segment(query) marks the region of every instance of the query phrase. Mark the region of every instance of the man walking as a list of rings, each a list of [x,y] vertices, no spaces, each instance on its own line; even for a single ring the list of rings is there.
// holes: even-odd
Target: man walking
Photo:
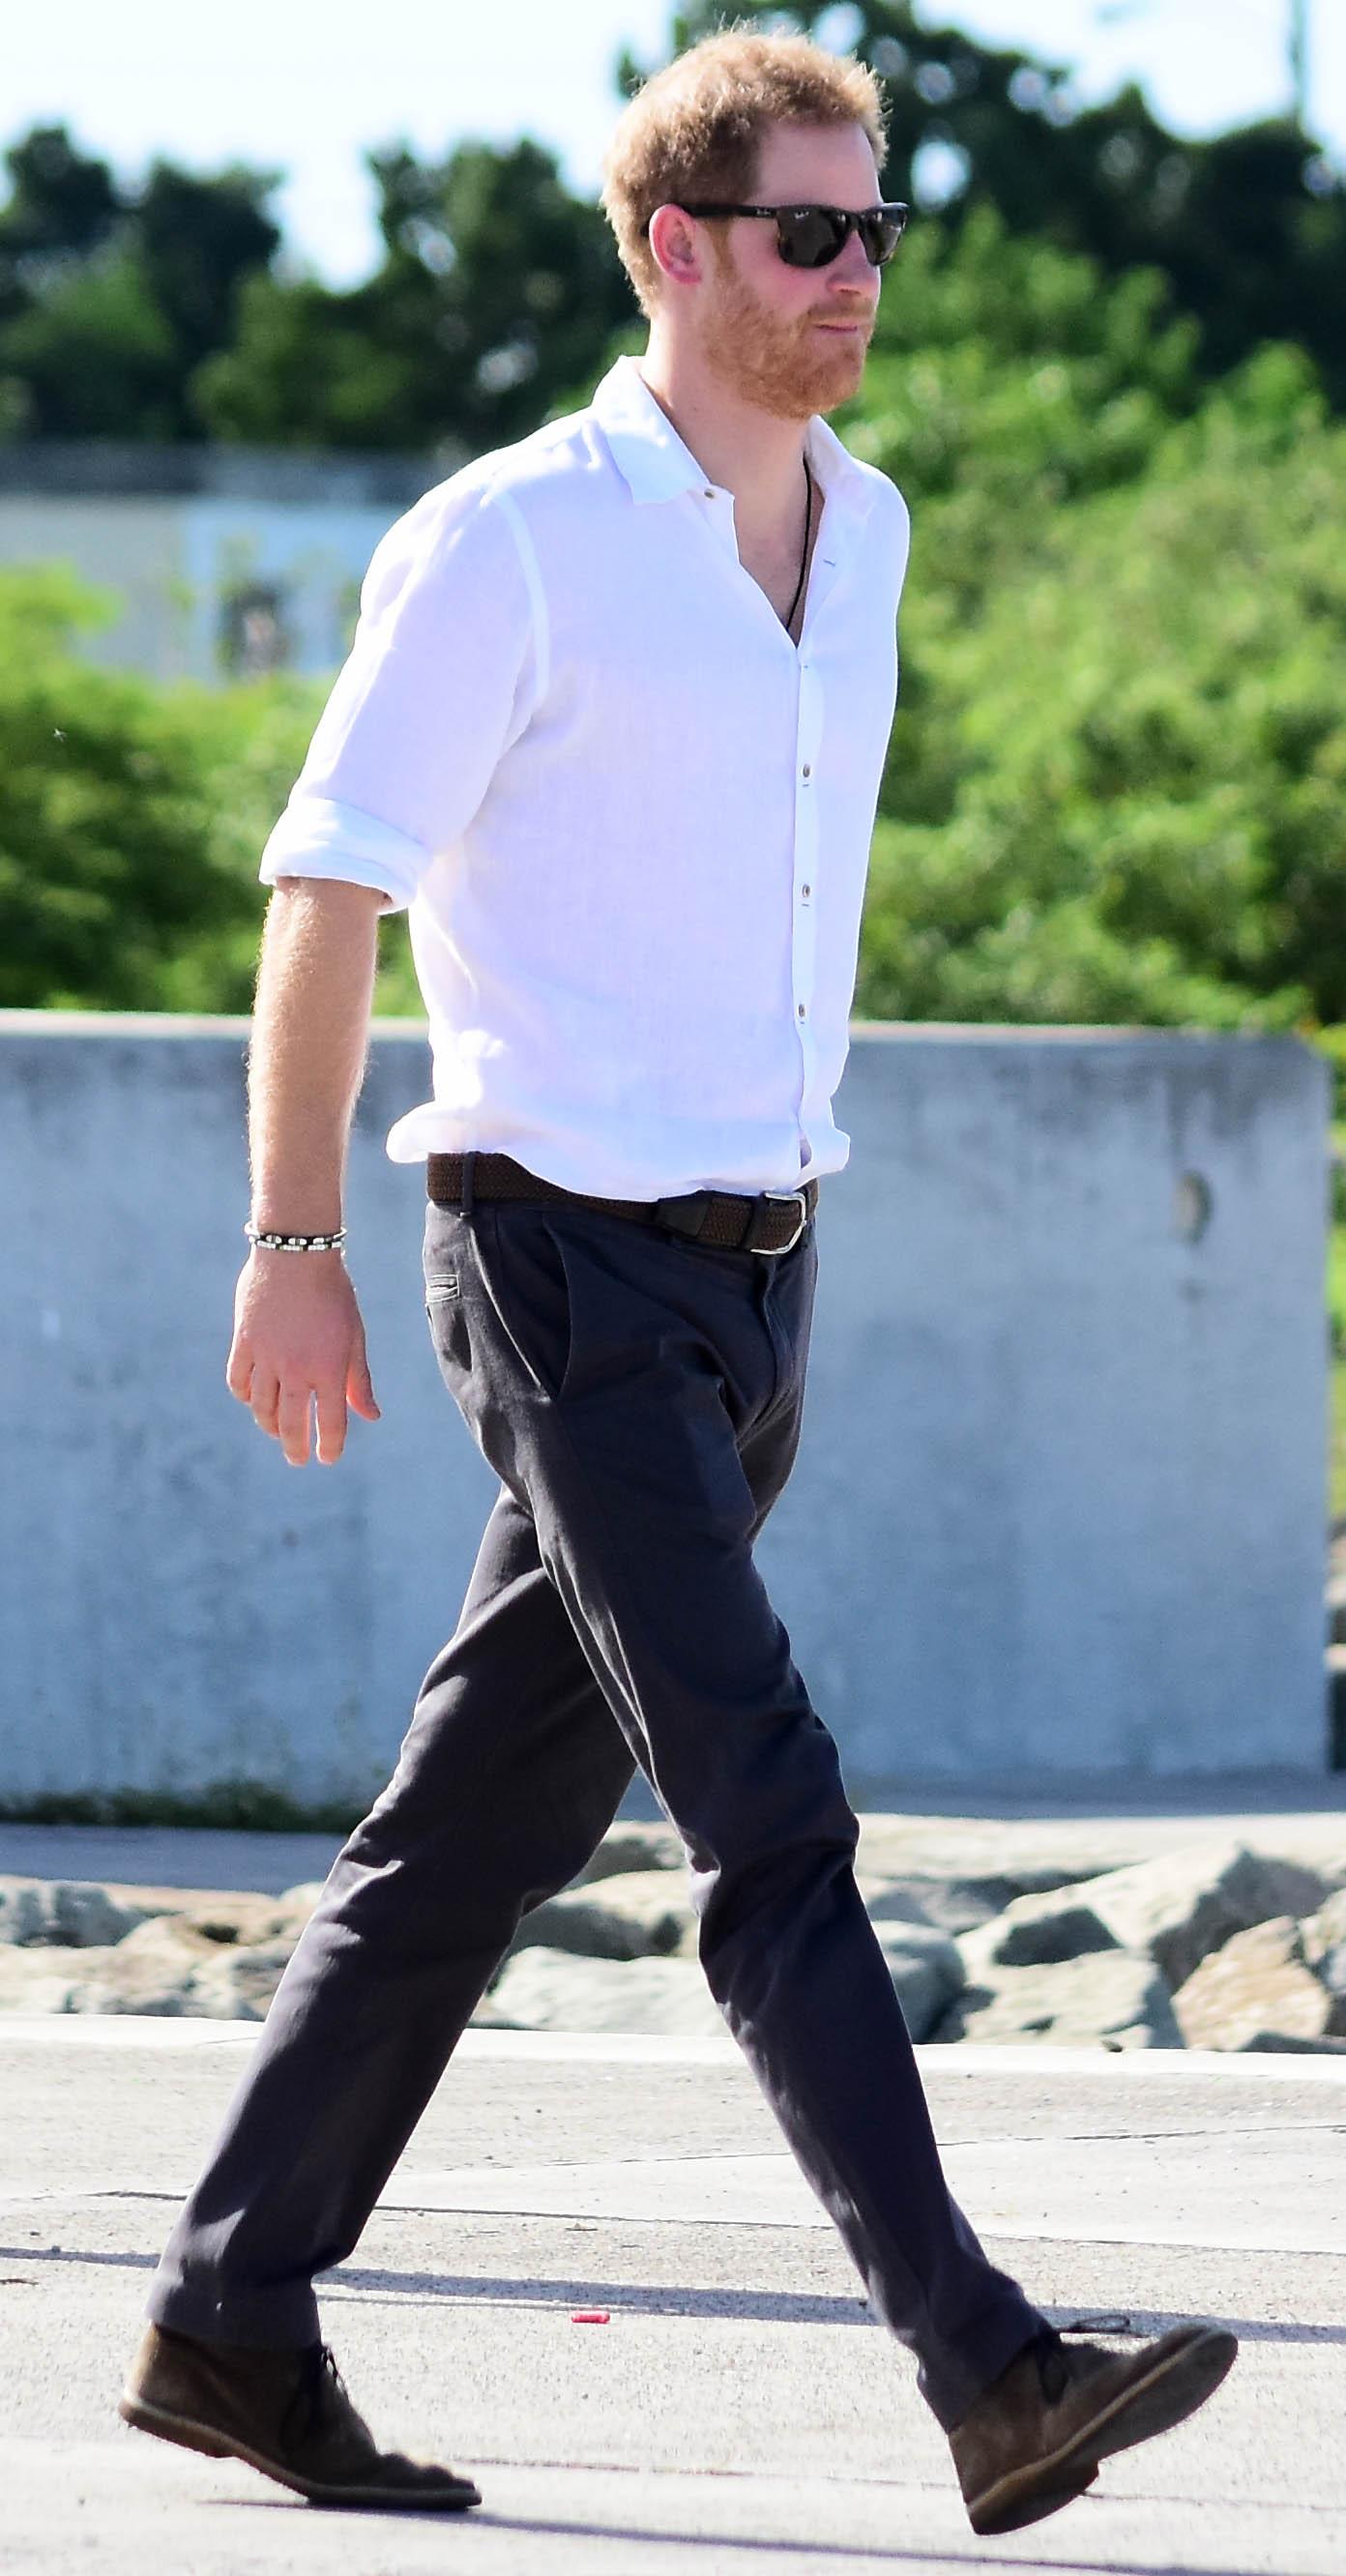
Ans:
[[[704,1973],[794,2152],[947,2433],[974,2528],[1004,2531],[1048,2513],[1091,2483],[1101,2458],[1190,2414],[1230,2368],[1234,2337],[1197,2322],[1127,2355],[1064,2340],[987,2256],[947,2191],[902,2012],[853,1880],[857,1819],[751,1552],[795,1457],[815,1274],[818,1187],[848,1154],[830,1107],[844,1061],[868,845],[893,710],[908,515],[892,483],[850,455],[822,418],[859,388],[880,285],[906,210],[881,202],[882,105],[870,74],[803,41],[728,33],[694,48],[644,87],[615,129],[604,201],[651,333],[644,358],[619,360],[585,409],[463,469],[400,520],[373,556],[356,640],[261,866],[271,883],[251,1064],[254,1245],[240,1281],[228,1384],[293,1464],[339,1458],[349,1409],[378,1418],[340,1227],[345,1146],[365,1052],[379,911],[406,903],[432,1033],[435,1097],[393,1128],[391,1153],[427,1165],[426,1306],[441,1372],[500,1483],[458,1626],[424,1682],[393,1780],[343,1850],[279,1988],[249,2072],[163,2257],[121,2412],[144,2431],[251,2464],[319,2502],[459,2508],[480,2501],[471,2480],[377,2447],[319,2338],[313,2277],[347,2257],[525,1910],[575,1877],[641,1765],[686,1844]]]

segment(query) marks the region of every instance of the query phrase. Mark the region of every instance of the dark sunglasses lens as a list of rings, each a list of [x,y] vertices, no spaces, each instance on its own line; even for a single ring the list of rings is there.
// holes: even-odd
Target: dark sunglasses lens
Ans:
[[[828,209],[785,210],[776,218],[780,257],[787,264],[808,268],[819,268],[837,256],[843,246],[847,230],[844,219]]]
[[[811,269],[827,265],[840,254],[852,226],[843,212],[825,207],[781,211],[776,220],[780,255],[785,263]],[[870,265],[881,266],[891,258],[905,229],[906,212],[895,214],[884,212],[865,213],[853,220]]]
[[[905,215],[872,214],[862,217],[859,227],[861,238],[868,259],[873,266],[883,265],[892,257],[905,229]]]

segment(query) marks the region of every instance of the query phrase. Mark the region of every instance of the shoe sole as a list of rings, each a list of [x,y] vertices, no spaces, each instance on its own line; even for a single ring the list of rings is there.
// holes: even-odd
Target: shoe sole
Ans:
[[[1238,2352],[1237,2337],[1223,2329],[1193,2328],[1140,2378],[1128,2384],[1056,2450],[1003,2476],[968,2505],[973,2530],[983,2537],[1021,2527],[1069,2502],[1093,2482],[1100,2460],[1173,2428],[1201,2406],[1225,2378]]]
[[[118,2414],[130,2427],[213,2458],[235,2457],[310,2502],[339,2507],[367,2507],[405,2511],[463,2511],[482,2502],[479,2490],[469,2481],[461,2481],[453,2489],[410,2492],[404,2488],[333,2486],[300,2477],[242,2443],[228,2438],[197,2420],[167,2412],[125,2390],[118,2402]]]

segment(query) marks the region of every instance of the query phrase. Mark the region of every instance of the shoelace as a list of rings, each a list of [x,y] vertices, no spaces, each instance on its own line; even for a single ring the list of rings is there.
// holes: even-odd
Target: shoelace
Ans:
[[[1062,2347],[1063,2339],[1070,2335],[1093,2335],[1104,2333],[1119,2335],[1135,2335],[1138,2331],[1128,2315],[1110,2314],[1070,2318],[1059,2327],[1047,2329],[1040,2339],[1037,2349],[1038,2372],[1043,2393],[1049,2403],[1057,2403],[1069,2384],[1070,2373]]]
[[[302,2425],[295,2437],[299,2441],[307,2440],[318,2427],[330,2397],[349,2398],[332,2350],[325,2343],[319,2342],[305,2350],[301,2357],[301,2377],[281,2423],[281,2442],[289,2447],[291,2438],[291,2420],[301,2403],[305,2409]]]

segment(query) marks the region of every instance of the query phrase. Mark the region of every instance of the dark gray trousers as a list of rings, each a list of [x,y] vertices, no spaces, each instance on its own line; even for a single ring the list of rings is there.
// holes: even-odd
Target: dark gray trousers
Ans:
[[[425,1242],[426,1309],[442,1373],[500,1483],[455,1635],[426,1676],[392,1781],[342,1851],[285,1974],[213,2155],[170,2239],[151,2293],[150,2315],[182,2331],[271,2347],[317,2336],[313,2276],[346,2259],[526,1908],[569,1882],[594,1850],[639,1763],[685,1841],[706,1978],[802,2169],[848,2246],[877,2314],[918,2358],[920,2390],[947,2429],[1045,2322],[1011,2278],[993,2267],[947,2190],[903,2014],[852,1876],[857,1834],[832,1739],[815,1712],[752,1558],[753,1541],[788,1477],[797,1446],[816,1269],[815,1227],[780,1258],[705,1248],[616,1217],[560,1203],[478,1203],[469,1213],[429,1206]]]

